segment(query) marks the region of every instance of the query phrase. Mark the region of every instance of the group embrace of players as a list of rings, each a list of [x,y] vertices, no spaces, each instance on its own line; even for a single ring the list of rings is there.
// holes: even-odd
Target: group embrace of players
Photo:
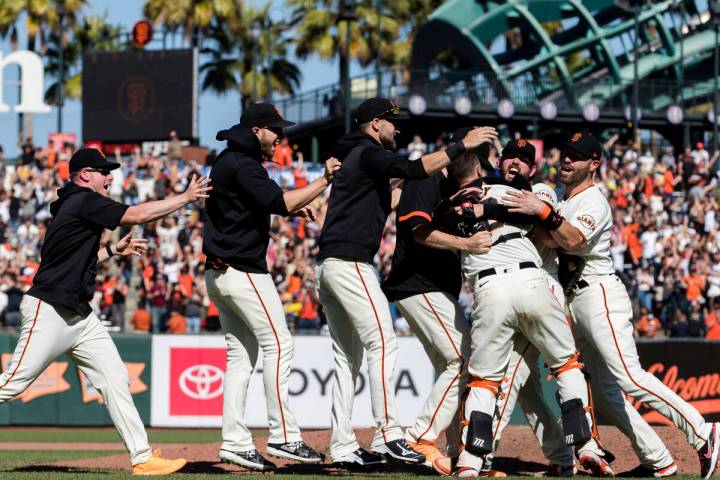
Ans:
[[[126,236],[114,245],[99,246],[103,230],[155,221],[191,202],[205,199],[205,279],[209,296],[218,308],[227,346],[220,459],[252,470],[272,470],[276,466],[257,451],[245,422],[246,391],[261,348],[263,353],[263,372],[269,426],[268,455],[308,463],[321,463],[325,457],[304,442],[288,401],[288,385],[294,347],[280,299],[266,265],[271,215],[315,217],[308,204],[332,184],[320,240],[315,284],[331,333],[335,367],[332,391],[330,461],[343,467],[374,467],[392,460],[430,466],[441,474],[462,477],[505,476],[492,468],[493,453],[518,401],[548,460],[547,476],[573,476],[579,465],[597,476],[614,476],[612,454],[601,446],[594,417],[597,409],[629,438],[640,463],[631,476],[663,477],[676,474],[677,466],[660,438],[626,399],[626,394],[658,411],[683,431],[699,455],[701,477],[713,475],[720,450],[720,424],[706,422],[699,412],[641,367],[632,334],[632,308],[626,289],[614,272],[610,256],[612,214],[606,198],[593,182],[602,161],[602,144],[588,132],[574,132],[563,146],[559,172],[566,194],[559,202],[552,187],[532,181],[537,169],[535,148],[527,139],[514,139],[502,148],[498,166],[489,163],[487,151],[498,135],[493,127],[457,129],[448,148],[413,161],[395,155],[400,110],[388,99],[370,98],[353,112],[357,130],[341,138],[328,152],[324,175],[302,188],[286,192],[270,179],[261,162],[271,156],[284,127],[291,126],[270,103],[246,107],[239,124],[216,135],[227,144],[207,178],[192,179],[183,194],[130,207],[108,199],[111,171],[119,166],[92,149],[80,149],[70,161],[71,180],[50,208],[54,218],[46,234],[39,271],[23,301],[20,337],[10,366],[0,376],[0,403],[19,395],[59,353],[67,353],[101,393],[131,457],[134,474],[163,475],[182,469],[185,459],[168,460],[150,449],[144,428],[129,393],[126,372],[109,334],[89,307],[97,265],[115,255],[142,255],[146,241]],[[393,300],[424,346],[438,377],[414,425],[403,432],[398,422],[393,377],[398,350],[388,301]],[[377,429],[367,450],[359,445],[351,424],[356,381],[364,352],[367,356],[371,402]],[[380,283],[373,262],[388,214],[396,208],[398,237],[390,275]],[[540,353],[557,381],[561,422],[557,422],[540,389],[538,362]],[[474,288],[472,321],[467,323],[457,300],[463,278]],[[436,447],[444,431],[446,451]]]

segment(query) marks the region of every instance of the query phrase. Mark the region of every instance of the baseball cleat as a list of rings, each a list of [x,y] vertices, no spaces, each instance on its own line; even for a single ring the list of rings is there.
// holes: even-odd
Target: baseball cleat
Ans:
[[[712,423],[712,426],[709,437],[705,444],[698,452],[701,468],[700,476],[704,479],[707,479],[712,476],[717,466],[718,454],[720,451],[720,423]]]
[[[187,461],[183,458],[175,459],[166,459],[161,457],[161,451],[157,448],[148,460],[142,463],[133,466],[132,471],[132,475],[168,475],[181,469],[186,465]]]
[[[220,449],[219,454],[220,459],[224,462],[233,464],[253,470],[263,471],[274,470],[277,466],[267,460],[254,449],[250,450],[235,452],[223,449]]]
[[[574,476],[577,472],[577,468],[573,465],[566,465],[550,464],[547,470],[533,473],[533,477],[570,477]]]
[[[377,446],[372,448],[373,453],[381,455],[386,455],[398,460],[408,463],[412,463],[421,464],[425,463],[425,456],[422,454],[416,451],[403,439],[397,439]]]
[[[600,455],[590,450],[586,450],[578,452],[578,459],[582,467],[590,471],[594,477],[614,477],[615,475],[609,463]]]
[[[656,469],[640,465],[631,470],[619,474],[618,477],[647,478],[657,478],[668,477],[676,475],[678,470],[677,466],[674,462],[665,467]]]
[[[370,452],[359,447],[357,450],[333,460],[333,464],[346,467],[376,467],[386,463],[384,458],[380,455]]]
[[[425,460],[424,465],[428,467],[433,467],[433,462],[437,459],[444,457],[443,453],[431,442],[422,441],[418,443],[407,441],[408,445],[414,450],[419,453],[425,456]]]
[[[318,463],[324,460],[324,456],[315,450],[306,445],[303,441],[298,441],[281,444],[274,444],[268,443],[267,448],[267,453],[272,456],[289,459],[306,463]]]

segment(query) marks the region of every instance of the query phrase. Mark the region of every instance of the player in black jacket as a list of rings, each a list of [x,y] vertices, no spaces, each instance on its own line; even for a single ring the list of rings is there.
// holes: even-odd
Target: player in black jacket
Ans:
[[[332,436],[330,449],[333,462],[372,465],[382,461],[380,455],[388,455],[403,461],[421,463],[426,460],[406,443],[397,420],[393,390],[393,373],[397,351],[397,345],[387,300],[381,291],[376,272],[371,263],[378,249],[384,224],[391,208],[390,178],[422,179],[439,171],[466,150],[496,139],[496,130],[490,126],[471,130],[463,141],[446,150],[433,153],[414,161],[394,155],[399,109],[388,99],[372,98],[362,103],[355,112],[355,120],[360,130],[341,139],[333,154],[342,161],[342,169],[337,175],[330,195],[327,215],[320,239],[319,265],[316,270],[316,286],[328,319],[335,356],[335,380],[333,388]],[[368,352],[369,382],[373,413],[377,427],[370,453],[360,448],[352,429],[351,416],[355,383],[364,349]]]

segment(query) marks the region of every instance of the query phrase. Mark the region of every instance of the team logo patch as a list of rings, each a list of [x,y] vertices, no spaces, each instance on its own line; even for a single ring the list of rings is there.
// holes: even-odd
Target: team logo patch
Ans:
[[[546,200],[551,203],[554,201],[554,200],[548,191],[544,190],[540,190],[536,192],[535,192],[537,196],[541,198],[542,200]]]
[[[582,134],[580,133],[575,133],[571,139],[571,142],[576,142],[578,141],[582,138]]]
[[[577,219],[581,224],[592,231],[594,231],[595,227],[595,221],[593,217],[589,215],[581,215],[577,217]]]
[[[517,143],[518,147],[523,148],[527,145],[527,143],[525,139],[519,139]]]

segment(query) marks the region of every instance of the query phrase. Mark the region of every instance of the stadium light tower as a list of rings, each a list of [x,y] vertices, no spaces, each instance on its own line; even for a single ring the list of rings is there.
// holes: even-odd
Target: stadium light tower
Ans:
[[[714,151],[718,149],[718,124],[719,104],[718,81],[718,76],[720,73],[720,48],[718,44],[720,41],[720,0],[710,0],[709,7],[712,19],[715,34],[714,55],[713,84],[714,85],[713,92],[713,109],[714,113],[713,130],[713,149]]]
[[[355,6],[354,0],[339,0],[338,24],[343,21],[346,22],[344,53],[345,59],[343,77],[344,75],[344,83],[341,88],[343,93],[345,133],[349,133],[351,129],[351,93],[350,70],[350,53],[351,31],[351,22],[356,19]]]
[[[645,0],[615,0],[615,4],[619,7],[632,14],[634,18],[633,63],[633,97],[631,117],[632,127],[632,136],[634,142],[637,137],[638,127],[639,91],[638,72],[638,52],[640,44],[640,38],[639,17],[648,1]]]
[[[64,83],[65,79],[64,62],[64,53],[65,49],[64,40],[63,22],[65,13],[64,1],[62,0],[58,4],[58,52],[59,56],[58,61],[58,81],[57,104],[58,108],[57,115],[57,132],[61,133],[63,128],[62,123],[62,112],[64,100]]]

